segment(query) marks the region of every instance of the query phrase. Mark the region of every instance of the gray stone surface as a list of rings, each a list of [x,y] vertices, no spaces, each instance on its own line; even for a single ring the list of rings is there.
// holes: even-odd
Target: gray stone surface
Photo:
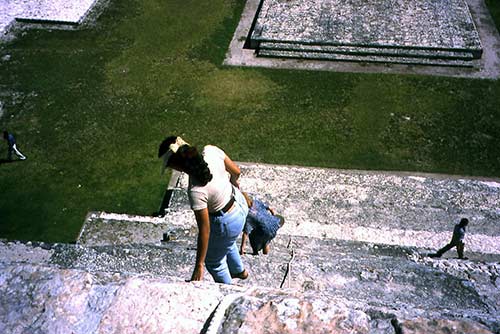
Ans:
[[[5,266],[2,262],[0,278],[2,282],[0,286],[0,332],[5,333],[92,333],[99,321],[100,314],[109,304],[117,287],[113,282],[111,275],[102,276],[99,280],[107,282],[101,284],[91,275],[85,272],[70,270],[61,270],[39,266],[27,265]]]
[[[292,58],[318,60],[346,61],[358,63],[367,63],[365,62],[386,64],[389,63],[394,64],[417,65],[436,66],[459,67],[469,67],[471,68],[478,65],[478,62],[456,59],[444,59],[428,58],[405,56],[370,55],[362,55],[364,56],[341,53],[327,52],[318,52],[300,51],[294,50],[290,51],[278,50],[260,49],[258,52],[259,56],[279,58]]]
[[[26,263],[33,264],[48,263],[54,252],[53,248],[55,245],[51,244],[37,243],[27,242],[29,243],[16,242],[12,242],[0,240],[0,263]]]
[[[423,256],[411,248],[371,244],[367,243],[302,237],[293,237],[291,242],[280,237],[272,245],[271,256],[257,256],[245,255],[244,260],[253,276],[248,280],[240,283],[246,285],[264,285],[276,288],[280,282],[283,287],[305,292],[317,291],[349,300],[373,309],[384,310],[392,309],[406,316],[435,316],[446,313],[458,318],[471,317],[496,324],[500,307],[500,291],[494,282],[500,271],[500,257],[496,257],[495,262],[444,260],[435,261]],[[268,270],[267,275],[253,269],[260,267],[263,262]],[[286,260],[272,265],[268,264],[269,258]],[[284,255],[288,250],[288,260]],[[280,276],[283,271],[286,276]]]
[[[88,214],[82,227],[77,242],[80,244],[91,246],[130,244],[130,243],[145,244],[149,243],[153,244],[161,240],[163,233],[166,229],[165,221],[161,218],[133,216],[127,215],[108,214],[103,212],[93,212]],[[149,223],[147,228],[144,228],[145,223]]]
[[[257,56],[361,62],[396,63],[419,65],[478,67],[479,62],[471,62],[470,59],[480,59],[482,52],[481,43],[466,2],[462,0],[447,0],[435,1],[425,0],[409,1],[394,1],[380,0],[367,2],[359,0],[340,1],[320,0],[292,1],[263,0],[250,38],[250,46],[256,49]],[[464,57],[464,51],[469,52],[469,57]]]
[[[500,333],[500,253],[498,249],[498,199],[500,184],[495,181],[420,174],[368,172],[255,164],[242,164],[241,187],[257,194],[287,218],[286,224],[271,244],[271,252],[268,256],[243,254],[243,261],[250,274],[247,280],[234,280],[231,286],[215,285],[207,272],[202,282],[185,282],[191,275],[195,258],[197,229],[186,196],[187,177],[181,174],[170,185],[172,194],[170,206],[162,218],[100,213],[89,214],[77,244],[56,244],[0,241],[0,332],[5,333],[221,333],[371,333],[379,334],[422,333]],[[456,260],[453,252],[443,259],[432,259],[425,256],[433,242],[429,236],[442,235],[439,246],[448,239],[455,220],[465,214],[472,218],[465,252],[470,260]],[[163,231],[168,233],[168,241],[160,242]]]
[[[38,264],[20,257],[0,256],[0,331],[21,334],[24,330],[46,332],[103,333],[168,332],[177,327],[179,333],[201,332],[201,328],[215,321],[220,333],[258,333],[265,318],[272,333],[305,333],[313,328],[315,332],[397,333],[390,321],[395,318],[402,328],[427,328],[430,333],[448,327],[480,329],[487,333],[500,331],[498,311],[499,292],[494,279],[500,272],[500,264],[450,260],[435,261],[421,257],[411,249],[354,242],[315,239],[311,238],[281,236],[274,242],[270,256],[243,256],[251,275],[248,280],[237,282],[245,286],[222,286],[211,283],[209,276],[201,283],[182,283],[192,268],[194,249],[189,250],[195,239],[192,233],[153,250],[153,246],[141,245],[83,247],[79,245],[46,245],[42,248],[34,244],[0,243],[0,255],[6,255],[4,247],[52,255],[49,259],[37,256]],[[193,255],[188,257],[178,256],[188,251]],[[279,282],[285,282],[283,289],[279,289]],[[223,315],[217,320],[217,310]],[[286,264],[292,265],[285,273]],[[296,250],[292,259],[291,249]]]
[[[493,333],[488,327],[480,323],[463,319],[441,319],[421,317],[411,318],[399,317],[390,312],[378,312],[360,307],[340,298],[333,298],[318,294],[283,293],[272,291],[256,291],[249,296],[248,293],[238,299],[226,309],[226,317],[220,328],[219,333],[347,333],[395,334],[407,333]]]
[[[44,0],[40,1],[18,0],[0,0],[0,40],[8,33],[10,28],[14,25],[16,21],[31,22],[41,22],[71,24],[77,24],[81,22],[98,0]]]
[[[399,325],[402,333],[408,334],[431,333],[435,334],[458,333],[468,333],[483,334],[492,333],[492,332],[480,324],[463,321],[435,319],[430,321],[428,319],[416,318],[418,319],[406,320]]]
[[[401,0],[397,1],[377,0],[368,1],[360,0],[263,0],[252,35],[252,41],[277,41],[321,45],[331,45],[389,47],[396,47],[416,49],[436,49],[452,51],[469,50],[480,58],[482,46],[467,4],[465,0]]]
[[[187,284],[172,278],[154,278],[145,276],[102,273],[89,273],[85,271],[52,268],[38,265],[8,265],[0,264],[0,332],[12,334],[25,333],[71,333],[75,334],[104,333],[199,333],[203,328],[205,322],[224,295],[233,291],[239,291],[237,287],[219,286],[215,284]]]
[[[418,49],[381,47],[342,46],[322,45],[315,45],[296,43],[295,42],[293,50],[295,51],[310,52],[321,52],[330,54],[349,55],[355,55],[360,54],[364,56],[387,56],[424,58],[435,59],[449,59],[472,60],[473,56],[472,52],[456,52],[437,50]],[[260,51],[265,50],[290,51],[290,43],[268,42],[260,42],[259,47]]]
[[[500,184],[494,180],[484,180],[426,174],[371,172],[250,164],[242,164],[242,174],[241,183],[242,189],[250,193],[255,193],[286,217],[286,223],[281,232],[291,235],[322,237],[429,248],[440,247],[449,240],[453,226],[463,215],[471,220],[467,235],[467,249],[474,252],[500,254],[500,228],[498,224],[500,217]]]
[[[245,295],[236,300],[227,308],[225,320],[220,327],[219,333],[331,333],[345,334],[352,333],[370,333],[370,318],[365,312],[349,308],[343,300],[309,295],[302,295],[298,293],[285,293],[260,291]]]
[[[237,66],[268,67],[273,68],[311,70],[320,70],[340,72],[401,73],[448,76],[495,79],[500,77],[500,37],[492,18],[483,0],[466,0],[482,44],[483,54],[478,64],[473,64],[474,68],[458,66],[439,66],[439,64],[426,64],[415,65],[410,62],[406,64],[383,64],[355,61],[345,58],[340,61],[329,61],[318,59],[294,59],[295,55],[291,57],[257,57],[253,49],[244,48],[259,4],[259,0],[248,0],[224,61],[224,65]],[[395,1],[387,1],[387,3],[395,3]],[[297,2],[289,1],[290,5]]]

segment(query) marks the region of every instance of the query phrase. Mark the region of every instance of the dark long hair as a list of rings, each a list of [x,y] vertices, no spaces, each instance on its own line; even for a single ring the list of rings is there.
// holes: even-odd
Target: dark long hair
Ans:
[[[193,177],[202,187],[212,180],[213,176],[210,171],[208,165],[203,158],[196,148],[188,145],[184,145],[179,148],[178,152],[183,158],[183,167],[187,174]]]
[[[185,172],[192,177],[193,177],[198,185],[204,186],[212,180],[213,176],[210,171],[208,165],[195,147],[188,145],[183,145],[178,150],[169,160],[169,163],[175,161],[175,163],[180,165]],[[158,156],[160,157],[168,151],[170,144],[175,143],[177,137],[175,136],[168,137],[160,144]]]

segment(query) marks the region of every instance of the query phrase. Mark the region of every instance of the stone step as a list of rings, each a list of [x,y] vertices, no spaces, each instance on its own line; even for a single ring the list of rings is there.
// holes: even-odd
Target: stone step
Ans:
[[[487,259],[490,254],[500,254],[500,229],[497,223],[500,219],[500,184],[496,180],[478,179],[419,173],[392,173],[372,171],[354,171],[319,168],[239,163],[243,174],[240,181],[242,189],[266,202],[287,220],[280,233],[297,236],[308,236],[320,238],[341,239],[374,243],[406,246],[424,249],[439,249],[449,241],[454,225],[463,217],[468,217],[470,221],[466,236],[466,252],[472,252]],[[164,218],[166,225],[190,227],[196,230],[194,216],[189,207],[186,191],[188,178],[183,174],[178,174],[168,210]],[[413,122],[402,116],[392,116],[403,118],[395,121]]]
[[[415,1],[407,0],[392,2],[380,0],[366,2],[355,0],[306,0],[299,2],[286,2],[275,0],[262,0],[258,8],[250,36],[250,47],[259,50],[264,43],[287,43],[301,45],[294,48],[295,52],[267,52],[257,52],[260,56],[313,59],[385,62],[380,53],[376,59],[371,53],[367,56],[358,58],[340,57],[339,53],[345,54],[346,50],[336,50],[335,56],[329,55],[328,46],[323,50],[313,50],[302,45],[337,45],[347,47],[355,46],[361,48],[355,53],[361,53],[371,48],[379,49],[386,48],[417,50],[436,50],[436,53],[427,57],[427,62],[422,61],[418,62],[412,59],[400,59],[398,63],[455,66],[459,65],[455,62],[451,62],[447,65],[441,62],[430,62],[431,59],[442,56],[445,51],[453,53],[469,52],[475,60],[482,57],[482,45],[466,0],[447,0],[439,1],[423,0]],[[385,58],[388,63],[396,62],[393,58],[400,53],[393,53]],[[407,54],[405,58],[409,58],[412,54]],[[423,56],[425,52],[417,56]]]
[[[472,220],[466,238],[466,255],[475,261],[497,261],[500,253],[500,239],[496,222],[500,214],[495,205],[500,199],[498,183],[482,180],[473,180],[446,178],[427,175],[416,176],[368,172],[247,164],[242,164],[242,188],[258,195],[286,217],[286,224],[280,231],[280,236],[309,236],[317,238],[339,239],[417,248],[423,252],[438,249],[448,242],[455,222],[464,214]],[[187,179],[184,175],[177,175],[169,207],[163,218],[157,218],[99,213],[90,214],[82,229],[78,244],[89,246],[144,244],[157,246],[165,233],[173,229],[173,239],[184,239],[183,233],[175,235],[175,230],[188,231],[186,238],[194,238],[197,232],[193,214],[189,207],[186,193]],[[455,256],[453,250],[444,256]]]
[[[500,294],[495,284],[499,285],[500,263],[488,263],[469,261],[424,259],[413,249],[394,246],[370,244],[359,242],[280,235],[272,243],[271,253],[266,256],[243,255],[243,260],[251,275],[244,281],[234,280],[240,285],[250,288],[255,287],[277,289],[283,288],[304,293],[314,293],[351,302],[366,309],[403,314],[408,310],[421,316],[432,317],[443,313],[452,318],[467,318],[498,327],[498,314]],[[89,246],[60,244],[55,245],[10,243],[0,245],[0,254],[4,257],[0,262],[3,266],[22,263],[42,264],[53,268],[79,270],[91,273],[119,273],[123,275],[141,274],[153,278],[167,278],[188,279],[191,274],[196,252],[196,239],[190,230],[174,230],[177,237],[159,245],[143,244]],[[18,254],[31,254],[31,262]],[[204,281],[211,282],[210,276],[206,273]],[[495,281],[491,284],[492,277]]]
[[[105,212],[90,212],[87,216],[83,224],[76,242],[81,245],[92,246],[134,244],[155,244],[159,242],[167,228],[164,218],[107,213]]]
[[[466,236],[466,251],[487,254],[500,254],[500,228],[498,224],[500,217],[500,183],[496,180],[492,180],[419,173],[395,173],[371,171],[362,171],[256,164],[240,164],[242,172],[241,188],[265,201],[287,220],[280,232],[284,234],[334,239],[341,239],[374,243],[407,246],[425,249],[438,249],[449,241],[454,225],[463,217],[468,217],[470,221]],[[395,122],[414,122],[409,117],[393,115]]]
[[[157,218],[152,218],[149,222],[142,218],[140,222],[130,220],[132,216],[126,216],[126,220],[118,220],[119,215],[101,214],[101,217],[114,217],[114,220],[98,219],[88,219],[85,225],[87,232],[92,232],[95,238],[79,239],[77,246],[70,251],[64,250],[58,253],[72,255],[56,256],[67,266],[75,266],[79,268],[92,267],[99,271],[152,272],[163,275],[175,274],[176,270],[167,272],[163,269],[176,267],[174,260],[186,263],[192,263],[194,259],[197,231],[193,225],[186,227],[159,223]],[[303,240],[304,237],[296,235],[288,235],[282,231],[273,243],[273,248],[277,248],[281,264],[288,262],[290,240]],[[486,254],[469,251],[465,254],[475,262],[487,262],[500,261],[500,254]],[[256,272],[270,273],[269,266],[274,266],[274,263],[269,263],[262,267],[257,267]],[[279,271],[277,278],[268,281],[281,282],[283,271]],[[124,262],[120,260],[129,257],[137,260],[137,265],[132,261]],[[317,243],[323,238],[307,238],[313,243]],[[160,242],[166,232],[169,242]],[[166,254],[177,254],[173,259],[163,256]],[[455,254],[451,251],[445,255],[454,258]],[[423,256],[429,249],[419,249]],[[246,255],[250,263],[255,257]],[[190,274],[190,268],[185,273],[187,278]],[[93,214],[88,217],[97,217],[98,215]],[[408,248],[415,252],[416,248]],[[101,266],[107,266],[111,269],[107,269]],[[251,252],[248,244],[247,251]],[[120,235],[126,237],[120,239]],[[339,244],[343,240],[337,240]],[[386,247],[383,243],[380,247]],[[311,258],[316,257],[312,253]],[[47,247],[42,245],[42,249]],[[125,267],[130,264],[130,268]],[[361,242],[360,244],[369,244]]]
[[[63,333],[84,334],[93,333],[100,334],[123,333],[201,333],[210,322],[212,314],[221,300],[227,295],[244,293],[241,287],[215,284],[207,282],[202,284],[188,284],[175,277],[155,277],[145,274],[131,274],[89,271],[23,263],[7,264],[0,262],[0,276],[2,280],[0,287],[0,328],[3,333]]]
[[[500,213],[497,209],[500,185],[492,181],[422,175],[394,174],[249,164],[242,164],[241,187],[268,202],[288,220],[272,244],[271,254],[267,256],[244,255],[243,260],[250,273],[248,280],[234,282],[248,288],[286,289],[305,294],[322,295],[356,304],[364,310],[410,316],[462,318],[480,322],[498,330],[499,273],[498,228],[495,222]],[[193,214],[189,207],[186,193],[187,177],[179,175],[172,193],[170,204],[163,218],[149,218],[98,213],[89,216],[77,244],[53,249],[47,263],[58,268],[85,270],[92,272],[118,272],[187,279],[191,274],[196,252],[196,227]],[[470,218],[466,254],[471,260],[461,261],[451,258],[435,260],[422,256],[448,241],[454,224],[463,214]],[[168,232],[169,242],[159,242],[164,232]],[[205,281],[210,282],[212,278],[205,272]]]
[[[439,59],[438,57],[426,58],[418,56],[412,57],[408,55],[402,56],[374,55],[352,54],[326,52],[298,51],[273,50],[265,49],[260,49],[256,53],[258,57],[290,58],[320,60],[328,60],[354,62],[373,63],[401,64],[408,65],[444,66],[451,67],[458,67],[473,68],[479,66],[479,62],[456,59]]]
[[[414,309],[432,313],[447,312],[459,314],[476,314],[481,317],[490,318],[490,312],[500,308],[500,293],[497,287],[489,282],[491,278],[497,278],[500,273],[500,261],[489,263],[449,259],[436,261],[422,256],[415,249],[386,245],[379,245],[360,242],[301,237],[294,236],[289,241],[285,235],[273,242],[271,253],[267,256],[257,256],[245,255],[243,259],[248,266],[252,276],[246,281],[240,283],[245,285],[266,284],[272,283],[274,287],[282,286],[302,291],[316,291],[366,304],[376,308],[394,308],[399,309],[405,305]],[[287,249],[289,253],[288,263],[277,263],[272,261],[276,253],[284,253]],[[286,277],[280,276],[285,269]]]
[[[417,58],[432,59],[472,60],[477,58],[471,51],[463,50],[449,50],[429,49],[409,48],[401,47],[397,48],[393,47],[378,47],[374,46],[370,47],[360,46],[326,45],[315,45],[296,43],[261,42],[258,49],[258,53],[263,50],[315,53],[342,55],[352,55],[362,57],[366,56],[389,57]]]
[[[18,1],[2,0],[0,5],[2,9],[0,13],[0,41],[6,39],[5,35],[10,32],[17,22],[32,24],[40,24],[40,28],[53,29],[70,29],[82,23],[89,15],[98,2],[97,0],[88,0],[70,1],[62,0],[40,1]]]
[[[404,314],[392,309],[386,311],[373,309],[339,298],[317,293],[270,289],[259,287],[248,288],[231,285],[220,285],[207,282],[185,283],[178,279],[157,278],[140,275],[93,273],[73,269],[69,270],[29,264],[5,265],[0,263],[2,282],[0,286],[0,326],[3,333],[31,332],[36,333],[112,334],[118,333],[254,333],[262,330],[262,319],[266,319],[267,326],[280,333],[318,333],[323,332],[345,334],[349,333],[372,334],[423,333],[465,333],[488,334],[496,332],[498,328],[469,318],[455,318],[449,315],[427,316],[421,313],[415,314],[410,307]]]

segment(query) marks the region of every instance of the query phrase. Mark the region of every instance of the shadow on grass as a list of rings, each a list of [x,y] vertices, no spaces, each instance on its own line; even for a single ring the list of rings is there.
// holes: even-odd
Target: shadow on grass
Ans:
[[[4,159],[0,159],[0,165],[12,163],[18,162],[22,162],[24,160],[14,160]]]

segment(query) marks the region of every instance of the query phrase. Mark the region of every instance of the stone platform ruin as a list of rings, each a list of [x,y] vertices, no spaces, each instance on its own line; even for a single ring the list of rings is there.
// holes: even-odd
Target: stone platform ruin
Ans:
[[[500,35],[483,0],[401,0],[397,1],[387,0],[364,1],[360,0],[247,0],[241,19],[232,40],[224,61],[224,65],[363,73],[384,73],[415,74],[494,79],[500,78]]]
[[[51,29],[58,28],[67,29],[70,27],[79,25],[87,16],[99,0],[48,0],[38,1],[16,0],[0,0],[0,41],[7,38],[6,37],[17,23],[28,24],[40,24]]]
[[[95,333],[255,333],[262,329],[262,322],[266,320],[268,333],[317,333],[321,332],[378,334],[417,333],[500,333],[500,233],[499,222],[500,183],[494,181],[424,174],[370,172],[253,164],[242,164],[242,188],[266,201],[287,220],[272,245],[268,256],[243,255],[243,261],[250,274],[247,280],[235,280],[232,286],[214,284],[207,272],[203,282],[187,283],[196,255],[196,224],[186,196],[187,177],[174,173],[169,186],[170,202],[164,217],[143,217],[120,214],[90,213],[75,244],[0,242],[0,332],[16,333],[30,330],[34,332]],[[454,223],[464,215],[471,220],[466,237],[466,260],[458,260],[452,250],[439,260],[425,256],[449,240]],[[161,241],[165,232],[167,241]]]
[[[480,39],[467,4],[465,0],[402,0],[398,1],[376,0],[369,1],[361,0],[263,0],[259,9],[249,42],[251,48],[255,48],[257,56],[276,57],[289,57],[305,59],[321,59],[343,61],[397,63],[448,66],[478,66],[474,61],[482,57],[482,48]]]

